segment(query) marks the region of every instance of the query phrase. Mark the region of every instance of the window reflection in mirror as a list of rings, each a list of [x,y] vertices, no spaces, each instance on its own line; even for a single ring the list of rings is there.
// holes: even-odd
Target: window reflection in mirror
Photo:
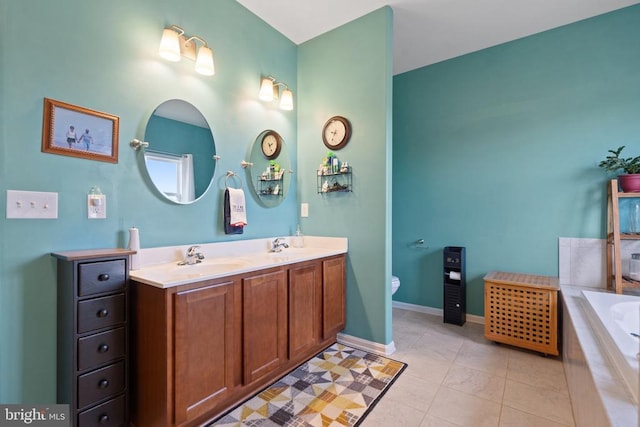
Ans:
[[[215,146],[211,130],[204,116],[190,103],[180,100],[169,100],[160,105],[150,117],[145,130],[145,141],[149,142],[149,146],[145,152],[145,163],[149,176],[160,193],[168,199],[177,203],[191,203],[206,193],[212,181],[215,170]]]

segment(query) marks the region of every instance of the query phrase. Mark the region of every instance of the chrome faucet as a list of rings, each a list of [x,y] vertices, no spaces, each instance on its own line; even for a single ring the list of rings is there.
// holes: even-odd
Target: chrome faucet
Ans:
[[[202,262],[202,259],[204,259],[204,255],[199,252],[195,252],[201,247],[197,246],[192,246],[188,248],[188,249],[184,259],[177,264],[180,265],[193,265]]]
[[[282,238],[276,238],[272,243],[272,247],[271,252],[281,252],[283,247],[284,248],[288,248],[290,246],[285,242],[284,242]]]

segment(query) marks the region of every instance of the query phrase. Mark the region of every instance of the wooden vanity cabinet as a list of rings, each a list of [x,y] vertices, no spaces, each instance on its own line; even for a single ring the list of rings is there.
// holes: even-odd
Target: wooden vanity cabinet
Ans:
[[[288,352],[290,360],[299,360],[314,352],[321,340],[322,308],[322,266],[320,262],[313,261],[293,265],[288,271],[288,306],[289,321]]]
[[[164,289],[142,284],[135,284],[133,288],[134,302],[135,375],[134,386],[134,424],[141,427],[152,426],[186,425],[208,414],[228,400],[241,383],[241,358],[240,277],[233,276],[222,279],[200,282],[196,284]]]
[[[243,285],[242,312],[243,320],[243,384],[249,384],[277,369],[285,363],[287,358],[287,287],[285,271],[281,269],[244,277],[242,281]]]
[[[340,255],[322,260],[323,276],[322,336],[325,340],[336,336],[337,333],[344,329],[346,322],[346,255]]]
[[[337,332],[344,328],[345,265],[346,255],[331,257],[165,289],[133,282],[134,324],[133,421],[136,426],[187,426],[203,424],[247,398],[335,341]]]

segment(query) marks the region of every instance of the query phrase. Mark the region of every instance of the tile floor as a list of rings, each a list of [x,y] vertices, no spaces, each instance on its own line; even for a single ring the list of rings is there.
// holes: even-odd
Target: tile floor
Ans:
[[[393,308],[393,336],[397,351],[389,357],[408,363],[408,367],[364,421],[362,427],[410,426],[431,427],[467,426],[472,427],[546,427],[575,426],[562,363],[558,357],[544,357],[536,353],[490,342],[483,338],[483,325],[467,322],[463,327],[442,323],[442,317]]]

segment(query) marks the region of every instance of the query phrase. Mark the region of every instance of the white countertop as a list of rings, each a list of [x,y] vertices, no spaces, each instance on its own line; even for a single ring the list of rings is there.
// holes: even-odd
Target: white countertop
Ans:
[[[345,238],[310,236],[304,236],[304,248],[293,248],[289,237],[280,238],[290,246],[279,252],[270,252],[272,242],[275,238],[271,238],[200,244],[197,251],[205,256],[201,263],[190,265],[177,265],[183,260],[188,248],[194,245],[187,245],[142,249],[137,252],[139,269],[130,271],[130,278],[138,282],[162,288],[167,288],[199,281],[212,279],[311,260],[347,253],[349,239]]]

